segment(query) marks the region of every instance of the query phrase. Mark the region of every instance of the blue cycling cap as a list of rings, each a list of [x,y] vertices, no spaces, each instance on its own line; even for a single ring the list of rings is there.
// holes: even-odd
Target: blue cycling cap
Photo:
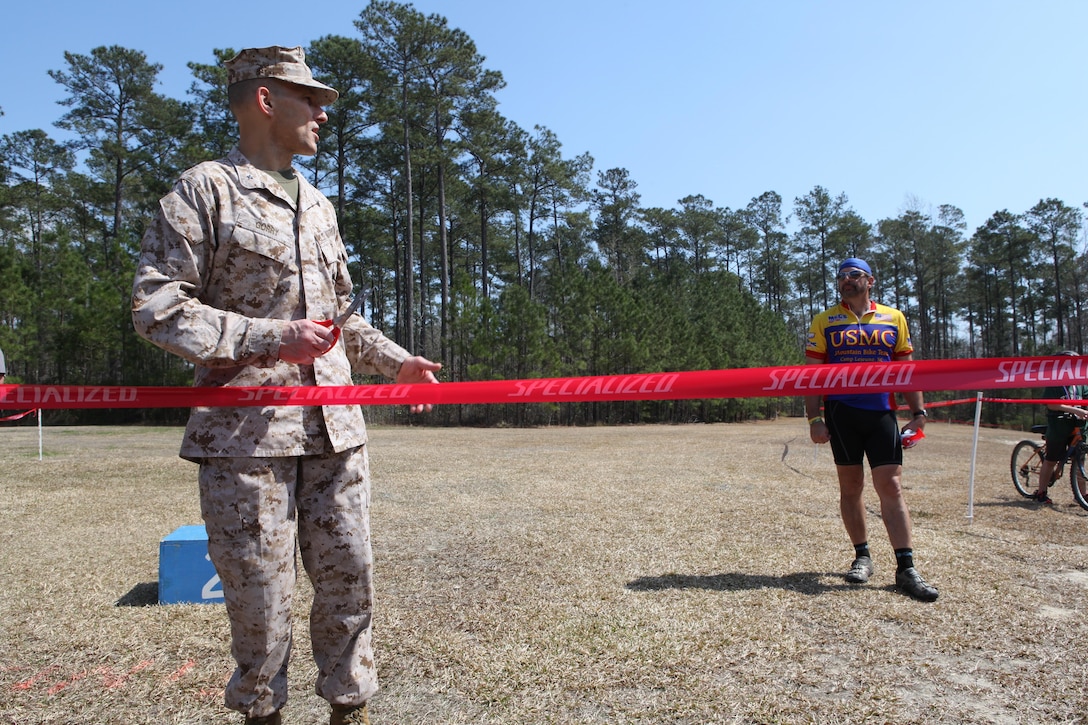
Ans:
[[[864,261],[858,258],[846,258],[841,264],[839,268],[839,272],[842,272],[844,269],[855,268],[862,270],[872,277],[872,271],[869,265]]]

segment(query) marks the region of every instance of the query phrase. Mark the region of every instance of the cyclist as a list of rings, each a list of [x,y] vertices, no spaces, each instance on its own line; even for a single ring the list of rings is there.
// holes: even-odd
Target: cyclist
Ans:
[[[840,515],[856,556],[844,579],[851,584],[865,584],[874,573],[867,532],[867,510],[863,498],[865,480],[864,461],[868,460],[873,487],[881,503],[881,517],[897,560],[896,585],[914,599],[930,602],[938,598],[938,590],[925,581],[913,564],[912,522],[902,491],[903,445],[890,393],[850,393],[805,397],[804,403],[812,442],[831,445],[839,485]],[[875,363],[912,360],[914,351],[904,315],[897,309],[876,303],[870,296],[876,279],[866,261],[850,257],[841,263],[836,277],[841,303],[813,318],[805,350],[807,364]],[[927,419],[921,390],[903,393],[913,413],[904,431],[923,431]]]
[[[1071,438],[1077,428],[1083,428],[1088,417],[1088,409],[1080,406],[1065,404],[1047,404],[1047,429],[1045,435],[1046,449],[1045,458],[1040,466],[1038,488],[1033,497],[1035,501],[1045,504],[1053,504],[1047,492],[1057,464],[1065,458]],[[1088,385],[1051,386],[1044,390],[1043,397],[1047,399],[1078,400],[1088,399]],[[1078,356],[1078,352],[1064,351],[1060,355]],[[1077,482],[1083,492],[1086,483],[1082,480]]]

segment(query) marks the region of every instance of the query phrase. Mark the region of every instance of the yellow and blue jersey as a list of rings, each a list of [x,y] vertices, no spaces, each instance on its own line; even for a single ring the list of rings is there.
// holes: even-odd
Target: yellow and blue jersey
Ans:
[[[811,324],[805,350],[806,357],[826,363],[868,363],[885,362],[901,359],[914,353],[904,314],[897,309],[870,301],[870,308],[859,318],[848,305],[841,304],[817,315]],[[890,410],[895,408],[892,393],[866,393],[826,395],[826,399],[839,401],[854,407],[871,410]]]

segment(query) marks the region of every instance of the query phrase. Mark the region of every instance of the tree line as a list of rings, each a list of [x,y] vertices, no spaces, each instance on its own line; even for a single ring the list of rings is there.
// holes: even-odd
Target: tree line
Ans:
[[[1024,212],[996,211],[981,227],[969,232],[962,211],[949,203],[927,212],[918,205],[894,218],[866,221],[851,208],[847,196],[818,186],[790,202],[769,190],[732,209],[697,194],[680,198],[674,208],[643,207],[635,181],[623,167],[597,171],[591,154],[565,155],[560,139],[546,127],[524,128],[501,114],[496,94],[505,85],[501,72],[486,67],[471,38],[438,15],[423,15],[410,4],[372,0],[345,35],[327,35],[308,44],[307,59],[318,79],[339,90],[316,156],[296,160],[301,171],[334,202],[368,319],[408,349],[444,363],[443,379],[452,381],[621,374],[799,364],[810,318],[836,301],[835,266],[844,256],[864,256],[878,272],[876,299],[905,311],[919,359],[1032,355],[1084,349],[1087,310],[1082,208],[1048,197]],[[129,296],[140,240],[160,198],[188,165],[227,154],[236,141],[222,64],[236,49],[214,49],[209,63],[188,62],[193,79],[185,100],[154,92],[161,67],[138,50],[104,45],[84,54],[68,52],[50,76],[66,93],[57,125],[68,141],[37,128],[0,137],[0,346],[8,358],[9,382],[126,385],[187,385],[192,367],[137,338],[131,327]],[[446,407],[429,418],[441,424],[528,425],[742,420],[799,411],[795,399],[756,399]],[[185,411],[67,411],[72,421],[178,421]],[[1021,422],[1036,413],[1010,406],[986,411],[991,423]]]

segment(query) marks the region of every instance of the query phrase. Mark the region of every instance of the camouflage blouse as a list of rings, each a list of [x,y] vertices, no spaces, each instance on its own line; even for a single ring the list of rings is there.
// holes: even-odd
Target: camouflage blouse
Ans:
[[[297,365],[277,359],[284,322],[294,319],[329,319],[348,306],[352,289],[345,250],[331,203],[301,176],[297,206],[271,176],[252,165],[236,148],[225,158],[200,164],[185,172],[171,191],[161,199],[159,210],[144,237],[133,292],[133,320],[136,330],[149,341],[195,364],[195,386],[259,386],[352,385],[351,371],[394,378],[409,353],[355,314],[345,326],[340,342],[312,365]],[[365,425],[359,405],[343,406],[286,406],[219,408],[199,407],[192,409],[180,454],[186,458],[233,456],[291,456],[344,450],[366,443]]]

